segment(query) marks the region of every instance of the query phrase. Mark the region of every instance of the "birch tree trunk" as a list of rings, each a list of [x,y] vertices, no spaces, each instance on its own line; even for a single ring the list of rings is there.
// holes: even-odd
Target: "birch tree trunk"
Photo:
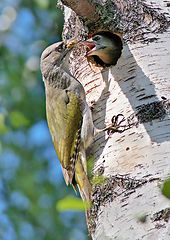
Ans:
[[[123,132],[109,135],[105,133],[96,139],[88,152],[90,159],[95,159],[93,171],[93,180],[97,176],[101,178],[100,184],[93,181],[92,207],[89,212],[88,229],[93,240],[109,240],[113,239],[130,240],[134,239],[163,240],[170,239],[170,200],[162,194],[160,185],[167,178],[170,170],[170,87],[170,1],[162,0],[95,0],[91,1],[85,0],[76,1],[62,0],[60,4],[64,6],[65,18],[65,23],[63,37],[67,39],[72,37],[87,38],[99,31],[107,30],[119,34],[123,41],[123,47],[122,54],[115,66],[107,67],[96,66],[85,58],[86,49],[80,45],[74,50],[70,60],[70,68],[73,74],[84,86],[88,102],[92,107],[94,123],[96,127],[101,128],[110,123],[113,115],[122,114],[126,120],[123,124],[130,126]]]

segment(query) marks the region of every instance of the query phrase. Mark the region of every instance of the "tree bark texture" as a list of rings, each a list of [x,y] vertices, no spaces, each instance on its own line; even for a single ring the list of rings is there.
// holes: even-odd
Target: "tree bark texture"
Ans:
[[[125,118],[124,124],[129,126],[125,131],[109,135],[105,133],[96,138],[88,152],[90,159],[94,160],[93,177],[102,177],[100,183],[93,184],[92,201],[92,207],[89,213],[88,227],[93,240],[107,240],[114,239],[129,240],[136,239],[163,240],[170,239],[170,201],[162,194],[160,186],[170,173],[170,41],[170,1],[160,0],[127,0],[86,0],[76,1],[62,0],[65,16],[65,24],[63,34],[64,40],[74,37],[87,38],[97,32],[105,30],[119,34],[123,42],[123,49],[122,54],[116,65],[108,68],[97,66],[87,60],[85,56],[86,50],[83,46],[77,46],[70,57],[70,68],[73,74],[84,86],[88,102],[92,107],[94,123],[96,127],[101,128],[110,123],[113,115],[122,114]]]

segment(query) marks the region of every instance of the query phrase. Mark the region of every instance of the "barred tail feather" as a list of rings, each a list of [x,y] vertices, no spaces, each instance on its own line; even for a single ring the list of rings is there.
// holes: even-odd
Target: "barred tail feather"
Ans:
[[[76,162],[75,169],[75,180],[77,183],[81,197],[84,201],[86,201],[90,202],[91,196],[91,185],[89,181],[88,177],[84,169],[83,165],[81,161],[81,157],[78,157],[78,161]]]

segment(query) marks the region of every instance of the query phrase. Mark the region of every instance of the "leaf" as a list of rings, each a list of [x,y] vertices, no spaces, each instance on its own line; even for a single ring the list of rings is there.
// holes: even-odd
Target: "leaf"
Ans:
[[[170,199],[170,179],[167,179],[164,183],[162,189],[162,194],[168,198]]]
[[[47,9],[49,5],[49,0],[34,0],[34,1],[38,6],[38,7],[43,9]]]
[[[69,196],[70,197],[66,197],[58,201],[56,205],[56,209],[59,211],[66,211],[71,210],[71,211],[75,210],[80,211],[84,211],[87,204],[88,203],[84,203],[80,198],[77,198]]]
[[[9,129],[8,128],[5,123],[5,118],[3,114],[1,112],[0,114],[0,133],[4,134],[7,133]]]
[[[29,124],[29,120],[27,119],[26,118],[21,112],[17,111],[12,111],[10,114],[10,119],[12,123],[12,124],[15,128],[19,128],[19,127],[28,125]]]

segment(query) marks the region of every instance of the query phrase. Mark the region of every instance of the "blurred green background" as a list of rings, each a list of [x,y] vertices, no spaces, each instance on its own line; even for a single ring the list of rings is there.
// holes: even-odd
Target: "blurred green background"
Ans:
[[[64,20],[61,10],[56,8],[56,0],[0,0],[0,240],[81,240],[87,240],[87,233],[85,219],[83,211],[74,210],[74,201],[70,207],[72,211],[60,211],[59,206],[64,210],[65,206],[61,204],[63,199],[67,201],[69,196],[74,197],[72,188],[65,185],[62,175],[60,166],[53,148],[45,117],[45,103],[44,88],[39,67],[40,56],[42,51],[49,45],[61,39],[61,34]]]

